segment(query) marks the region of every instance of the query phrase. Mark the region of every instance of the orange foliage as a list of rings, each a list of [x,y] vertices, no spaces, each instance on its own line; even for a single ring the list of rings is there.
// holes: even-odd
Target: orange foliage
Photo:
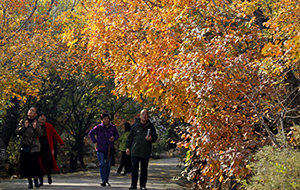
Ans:
[[[37,0],[33,1],[23,0],[11,0],[13,1],[0,0],[0,63],[0,82],[1,80],[0,90],[1,100],[0,105],[0,109],[3,110],[11,105],[7,102],[13,97],[17,97],[19,100],[26,101],[27,96],[33,96],[38,97],[41,86],[41,78],[48,78],[47,75],[52,72],[56,72],[62,77],[67,78],[69,74],[80,70],[77,63],[84,54],[83,50],[69,51],[68,46],[61,40],[62,29],[61,20],[56,18],[63,13],[57,10],[68,7],[62,3],[59,8],[56,1],[45,0],[41,1]],[[76,25],[80,26],[79,21]]]
[[[183,142],[177,144],[181,147],[187,147],[196,152],[199,158],[205,158],[208,163],[202,173],[214,178],[223,173],[245,176],[251,172],[246,166],[250,162],[249,155],[256,147],[261,146],[266,142],[259,133],[253,131],[253,125],[264,126],[263,118],[267,110],[271,109],[272,113],[280,112],[280,105],[272,105],[274,98],[285,93],[284,89],[274,84],[285,68],[297,69],[299,60],[299,34],[297,30],[300,22],[295,22],[299,15],[299,7],[292,1],[281,1],[274,3],[267,1],[233,1],[229,3],[225,1],[186,1],[182,0],[174,1],[127,1],[123,0],[105,1],[100,0],[85,4],[88,14],[84,13],[87,24],[78,36],[68,37],[64,39],[71,42],[78,39],[87,43],[87,50],[89,55],[109,69],[108,71],[114,74],[116,86],[116,93],[121,96],[129,96],[139,101],[141,96],[153,100],[154,104],[166,110],[170,110],[170,115],[174,118],[184,118],[192,125],[187,129],[188,135],[182,135]],[[266,28],[259,27],[254,13],[259,9],[263,11],[263,15],[270,19],[264,24]],[[293,18],[288,20],[290,12],[294,14]],[[281,59],[287,60],[282,64]],[[280,13],[284,8],[284,15]]]
[[[30,21],[31,31],[25,30],[14,35],[13,31],[18,31],[19,23],[27,19],[28,11],[11,7],[9,2],[1,6],[0,20],[4,20],[4,6],[9,7],[13,15],[22,14],[7,27],[2,21],[1,42],[2,46],[0,59],[2,63],[13,63],[13,67],[20,71],[22,67],[29,67],[36,72],[41,67],[54,69],[58,71],[77,72],[80,66],[84,71],[98,73],[102,72],[114,77],[116,86],[115,93],[120,96],[128,96],[140,101],[144,98],[151,100],[155,105],[167,110],[172,118],[184,118],[190,125],[178,146],[188,147],[193,153],[192,157],[196,160],[202,159],[208,162],[202,169],[202,174],[213,180],[224,174],[246,176],[252,171],[247,166],[251,159],[252,150],[268,142],[254,127],[262,129],[266,126],[264,120],[284,110],[279,100],[287,93],[284,87],[278,85],[284,72],[288,69],[299,70],[299,50],[300,44],[299,21],[300,13],[297,1],[280,0],[275,2],[271,1],[228,1],[216,0],[212,1],[196,0],[154,1],[126,0],[84,0],[70,12],[61,13],[51,22],[44,22],[45,18],[49,18],[47,14],[36,15]],[[6,80],[8,85],[16,81],[13,76],[20,76],[13,71],[0,68],[2,80]],[[33,92],[39,87],[27,85],[27,76],[18,77],[21,86],[26,88],[31,87]],[[13,3],[27,3],[29,11],[33,8],[32,1],[9,1]],[[14,94],[16,90],[10,90],[5,94]],[[259,21],[264,18],[269,18],[265,23]],[[35,75],[26,71],[34,79]],[[200,180],[200,175],[192,175]],[[15,88],[11,85],[7,90]],[[201,167],[195,163],[194,167]],[[65,51],[67,46],[71,49]],[[44,8],[45,14],[48,8]]]

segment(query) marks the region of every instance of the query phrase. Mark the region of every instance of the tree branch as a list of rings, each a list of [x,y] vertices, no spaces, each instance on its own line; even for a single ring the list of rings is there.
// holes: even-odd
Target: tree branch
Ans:
[[[32,17],[37,8],[37,6],[38,0],[35,0],[33,9],[30,15],[29,16],[20,27],[16,32],[18,33]]]
[[[49,8],[46,13],[46,15],[49,15],[51,10],[52,10],[53,5],[55,1],[56,0],[51,0],[51,2]]]

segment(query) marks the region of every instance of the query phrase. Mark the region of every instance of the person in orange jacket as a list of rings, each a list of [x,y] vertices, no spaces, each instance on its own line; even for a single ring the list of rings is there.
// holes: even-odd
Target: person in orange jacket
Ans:
[[[39,122],[43,131],[43,135],[39,138],[41,146],[41,163],[44,170],[45,174],[47,174],[48,180],[49,185],[53,184],[52,183],[51,173],[59,170],[59,168],[56,162],[54,155],[54,145],[53,138],[60,144],[60,148],[63,148],[64,144],[64,142],[51,124],[46,122],[46,116],[44,113],[40,113],[38,119]],[[40,186],[43,186],[43,175],[39,175],[40,182]]]

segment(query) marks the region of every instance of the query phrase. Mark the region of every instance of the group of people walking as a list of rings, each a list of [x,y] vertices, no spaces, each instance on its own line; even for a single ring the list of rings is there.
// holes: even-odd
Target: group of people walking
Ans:
[[[152,143],[157,140],[157,134],[154,126],[150,121],[148,111],[144,108],[140,113],[140,115],[132,126],[128,123],[124,123],[125,132],[120,137],[116,126],[111,123],[111,119],[109,114],[105,113],[101,115],[101,123],[92,128],[89,132],[89,137],[94,144],[99,164],[99,171],[101,179],[100,185],[103,187],[110,186],[109,180],[112,158],[115,152],[115,142],[119,139],[120,145],[119,149],[122,153],[121,162],[116,174],[120,174],[124,167],[124,171],[123,175],[131,175],[131,185],[128,189],[137,189],[139,169],[139,163],[141,164],[140,183],[140,190],[146,190],[147,177],[148,173],[148,165],[152,147]],[[54,148],[53,139],[55,139],[63,148],[64,142],[51,124],[46,122],[46,115],[42,113],[37,117],[37,108],[33,107],[28,110],[26,118],[20,122],[19,126],[16,130],[16,134],[21,136],[20,151],[20,177],[28,179],[28,188],[33,188],[33,184],[37,188],[43,185],[43,176],[46,174],[48,178],[48,183],[52,184],[51,172],[59,171],[54,155]]]
[[[125,168],[124,174],[127,174],[131,172],[131,185],[128,189],[137,189],[139,167],[139,163],[141,163],[140,186],[140,190],[146,190],[147,177],[148,173],[148,165],[152,147],[152,143],[157,140],[157,134],[154,125],[150,122],[149,117],[148,111],[145,109],[140,112],[140,116],[136,120],[134,124],[130,127],[129,123],[124,124],[125,129],[125,133],[121,136],[120,141],[120,149],[122,153],[121,162],[120,166],[117,171],[118,174],[120,174],[123,167]],[[110,122],[110,116],[107,114],[103,114],[101,117],[101,124],[95,126],[89,133],[90,138],[93,143],[95,143],[95,149],[97,153],[99,165],[99,169],[102,182],[100,185],[104,187],[107,186],[112,186],[109,182],[110,169],[111,163],[111,153],[114,148],[114,142],[119,139],[119,134],[115,125]]]
[[[16,135],[21,136],[20,149],[20,178],[28,178],[28,188],[33,188],[33,183],[36,188],[43,186],[43,178],[46,173],[50,185],[52,182],[51,173],[60,170],[56,162],[54,155],[54,147],[53,138],[63,147],[64,143],[63,141],[54,128],[51,124],[46,122],[46,116],[43,112],[37,115],[37,108],[33,107],[28,110],[26,118],[20,121],[19,127],[17,127],[16,131]]]

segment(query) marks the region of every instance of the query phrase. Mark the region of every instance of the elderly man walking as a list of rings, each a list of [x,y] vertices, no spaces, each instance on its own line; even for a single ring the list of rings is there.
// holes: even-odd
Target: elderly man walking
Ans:
[[[128,189],[137,189],[139,162],[141,163],[140,186],[140,190],[147,190],[146,187],[148,171],[148,165],[153,143],[157,140],[157,134],[154,125],[150,122],[149,117],[148,110],[144,109],[140,113],[140,117],[136,119],[136,122],[132,126],[130,133],[126,142],[126,154],[131,155],[132,163],[132,174],[131,185]]]

